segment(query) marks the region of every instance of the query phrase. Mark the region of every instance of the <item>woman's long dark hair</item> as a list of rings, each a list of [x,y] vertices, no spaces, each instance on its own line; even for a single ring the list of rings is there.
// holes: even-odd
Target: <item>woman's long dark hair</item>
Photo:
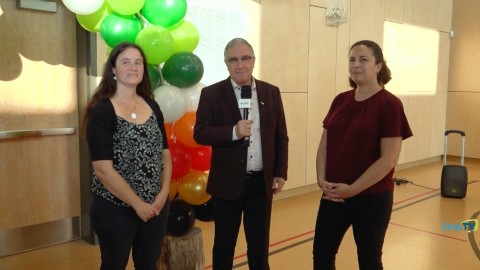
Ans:
[[[372,41],[368,40],[361,40],[352,45],[349,52],[351,52],[352,49],[357,46],[363,45],[371,49],[374,57],[375,57],[376,64],[382,63],[382,66],[380,70],[377,75],[377,82],[382,86],[383,86],[388,83],[391,79],[391,72],[387,65],[385,60],[383,54],[382,50],[378,44]],[[357,84],[349,77],[349,82],[351,87],[356,88]]]
[[[81,128],[83,134],[85,130],[89,115],[93,107],[94,107],[100,102],[109,99],[116,93],[117,89],[116,81],[114,78],[113,68],[116,68],[116,61],[119,55],[128,48],[133,48],[139,51],[143,59],[143,63],[144,71],[142,81],[137,85],[136,92],[140,97],[153,99],[152,87],[148,71],[146,59],[144,52],[138,45],[128,42],[123,42],[113,48],[105,64],[101,80],[94,94],[89,101],[85,108]]]

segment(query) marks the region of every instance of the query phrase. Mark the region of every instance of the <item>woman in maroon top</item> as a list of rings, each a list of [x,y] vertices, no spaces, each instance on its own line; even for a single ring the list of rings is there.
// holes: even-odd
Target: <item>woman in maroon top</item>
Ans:
[[[393,197],[393,173],[400,153],[403,140],[413,135],[411,131],[400,100],[383,87],[391,78],[390,71],[385,62],[381,48],[373,41],[363,40],[352,45],[349,55],[350,84],[354,89],[342,93],[336,96],[323,123],[324,131],[318,148],[316,165],[317,169],[317,182],[323,193],[317,217],[313,250],[314,268],[324,270],[335,269],[335,257],[345,232],[352,226],[357,249],[359,268],[368,270],[383,269],[381,257],[384,238],[392,211]]]

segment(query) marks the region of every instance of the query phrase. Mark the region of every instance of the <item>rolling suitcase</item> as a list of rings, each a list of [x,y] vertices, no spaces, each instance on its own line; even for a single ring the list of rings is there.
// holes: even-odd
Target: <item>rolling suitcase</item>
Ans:
[[[443,197],[454,198],[463,198],[466,196],[468,177],[467,169],[464,165],[465,134],[465,132],[458,130],[447,130],[445,133],[444,148],[443,165],[441,179],[441,194]],[[447,143],[448,135],[452,133],[460,134],[462,138],[461,161],[461,165],[446,165],[447,147]]]

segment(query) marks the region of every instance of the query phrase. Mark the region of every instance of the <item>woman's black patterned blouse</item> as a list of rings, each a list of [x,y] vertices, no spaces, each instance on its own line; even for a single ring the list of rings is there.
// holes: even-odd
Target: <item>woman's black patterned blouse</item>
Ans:
[[[139,197],[146,202],[151,203],[159,192],[161,188],[161,173],[163,168],[162,151],[168,148],[164,123],[163,115],[158,105],[155,101],[149,99],[145,99],[152,109],[153,112],[146,122],[141,124],[136,124],[129,122],[115,114],[114,108],[110,100],[101,102],[92,109],[87,124],[87,139],[92,161],[103,160],[112,160],[114,167],[117,171],[127,182]],[[94,194],[102,197],[118,205],[128,206],[108,191],[101,182],[97,175],[93,171],[93,179],[91,190]]]

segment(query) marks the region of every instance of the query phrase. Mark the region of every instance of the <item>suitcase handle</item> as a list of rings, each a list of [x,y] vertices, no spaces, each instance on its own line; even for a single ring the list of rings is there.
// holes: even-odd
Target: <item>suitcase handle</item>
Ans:
[[[460,134],[462,137],[461,157],[461,166],[464,166],[464,162],[465,144],[465,132],[460,130],[448,130],[446,131],[445,131],[444,150],[443,161],[443,165],[445,166],[447,162],[446,158],[447,154],[447,147],[448,135],[452,133]]]
[[[460,134],[460,135],[464,137],[465,136],[465,132],[460,130],[448,130],[446,131],[445,132],[445,136],[447,136],[452,133]]]

